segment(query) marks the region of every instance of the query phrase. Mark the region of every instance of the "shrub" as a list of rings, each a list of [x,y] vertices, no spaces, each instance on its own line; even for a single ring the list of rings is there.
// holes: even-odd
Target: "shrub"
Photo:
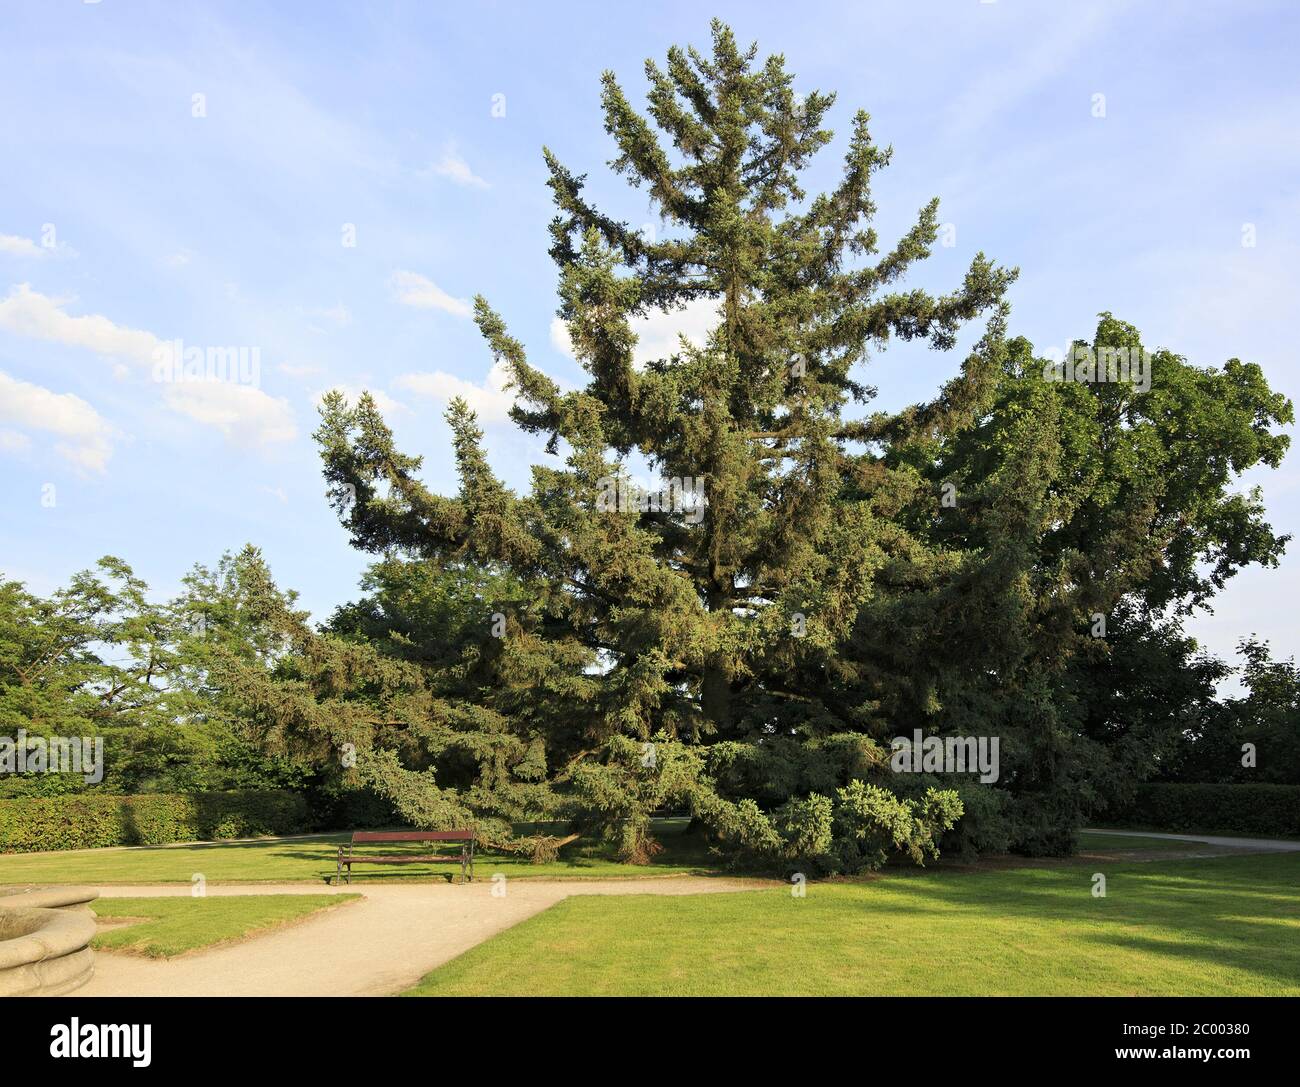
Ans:
[[[65,796],[0,800],[0,852],[25,852],[130,845],[153,845],[173,842],[294,833],[312,829],[307,802],[301,795],[283,790],[252,790],[237,792],[116,796],[80,793]]]
[[[785,855],[799,867],[805,867],[830,853],[833,847],[834,805],[830,798],[814,793],[805,798],[792,798],[774,813],[774,822],[783,842]]]
[[[935,789],[955,792],[962,808],[962,814],[955,824],[943,832],[939,840],[940,856],[972,863],[982,856],[1005,854],[1011,851],[1011,845],[1016,829],[1009,816],[1011,793],[1007,790],[978,782],[960,774],[900,773],[892,776],[889,787],[902,799],[922,802],[928,791]]]
[[[1113,821],[1118,826],[1129,826],[1173,832],[1300,836],[1300,786],[1275,784],[1207,784],[1151,783],[1139,786],[1132,804],[1116,815]]]
[[[1076,852],[1078,847],[1078,829],[1081,824],[1081,814],[1075,799],[1066,789],[1054,789],[1009,796],[1003,807],[1009,829],[1009,847],[1011,852],[1032,857],[1069,856]]]
[[[343,788],[334,784],[309,790],[308,795],[311,813],[311,822],[314,827],[352,830],[407,825],[390,801],[365,788]]]
[[[943,856],[959,858],[969,862],[983,856],[1009,853],[1013,829],[1006,814],[1009,793],[976,783],[962,783],[953,786],[962,805],[963,814],[954,826],[944,833],[940,841],[940,851]]]
[[[919,865],[938,856],[938,840],[962,817],[962,804],[955,791],[929,788],[920,800],[902,800],[887,790],[855,780],[837,792],[838,802],[835,815],[835,836],[841,871],[851,874],[878,868],[894,853],[904,854]]]

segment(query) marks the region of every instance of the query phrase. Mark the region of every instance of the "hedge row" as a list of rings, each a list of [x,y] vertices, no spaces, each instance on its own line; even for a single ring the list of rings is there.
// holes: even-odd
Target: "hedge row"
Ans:
[[[1204,784],[1152,783],[1139,786],[1133,804],[1115,817],[1115,825],[1174,832],[1233,834],[1300,837],[1300,786],[1267,784]]]
[[[0,852],[25,852],[166,843],[296,833],[311,829],[311,814],[303,796],[281,789],[235,792],[114,796],[80,794],[52,797],[0,800]]]

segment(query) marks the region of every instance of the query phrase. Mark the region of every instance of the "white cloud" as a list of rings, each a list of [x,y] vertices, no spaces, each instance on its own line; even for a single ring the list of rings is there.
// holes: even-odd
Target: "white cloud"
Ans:
[[[576,355],[566,323],[559,316],[552,318],[549,330],[549,337],[552,346],[561,354],[576,361]]]
[[[649,315],[631,320],[631,328],[639,338],[632,355],[635,368],[642,368],[651,360],[664,359],[680,351],[679,334],[697,347],[703,348],[712,329],[719,323],[718,304],[715,300],[702,299],[689,302],[684,309],[667,312],[653,311]],[[551,322],[549,332],[551,345],[560,353],[572,359],[577,359],[565,321],[557,316]]]
[[[395,378],[393,385],[444,403],[459,395],[477,414],[480,421],[487,423],[505,421],[514,402],[513,390],[505,389],[510,377],[507,365],[503,360],[493,365],[482,386],[443,371],[410,373]]]
[[[0,304],[0,328],[19,335],[80,347],[115,360],[125,359],[152,370],[163,341],[151,332],[120,326],[102,315],[72,316],[63,309],[66,300],[54,299],[32,290],[28,284],[20,284]],[[218,381],[190,381],[162,384],[163,398],[169,408],[192,420],[218,428],[228,438],[258,445],[290,440],[296,433],[288,401],[274,398],[252,385],[239,385]],[[112,370],[120,380],[128,376],[120,362]]]
[[[27,337],[82,347],[104,356],[129,359],[145,365],[152,365],[155,350],[161,345],[160,339],[150,332],[123,327],[100,315],[72,316],[62,308],[66,301],[49,297],[33,290],[25,283],[14,287],[6,298],[0,301],[0,328]]]
[[[454,147],[448,146],[444,151],[442,156],[431,168],[433,173],[466,187],[486,188],[490,185],[486,180],[474,174],[467,162],[457,153]]]
[[[25,237],[13,235],[0,234],[0,253],[6,253],[22,257],[38,257],[43,255],[44,251],[37,243]]]
[[[414,272],[399,269],[393,275],[390,282],[396,293],[397,299],[401,304],[419,308],[438,309],[459,317],[469,317],[472,313],[472,307],[469,301],[452,297],[426,277]]]
[[[13,430],[1,429],[0,434],[0,451],[11,452],[24,451],[30,448],[31,442],[27,435]]]
[[[162,263],[167,267],[174,269],[180,269],[190,264],[194,256],[193,251],[183,248],[163,258]]]
[[[632,328],[639,338],[633,354],[634,364],[640,368],[652,360],[666,358],[680,351],[679,334],[697,347],[703,348],[710,333],[719,323],[718,300],[700,299],[688,302],[684,309],[665,312],[653,311],[645,317],[632,321]]]
[[[289,401],[274,397],[253,386],[213,380],[188,380],[164,385],[164,399],[172,410],[195,421],[219,429],[226,438],[234,442],[259,446],[292,440],[297,434]]]
[[[80,469],[103,473],[112,452],[113,430],[91,405],[73,394],[60,394],[43,387],[17,379],[0,371],[0,421],[30,429],[49,432],[57,436],[55,450]],[[30,443],[25,435],[6,430],[7,437],[0,444],[7,450],[23,449]]]
[[[288,503],[288,496],[283,488],[274,488],[263,485],[260,490],[274,497],[282,504]]]

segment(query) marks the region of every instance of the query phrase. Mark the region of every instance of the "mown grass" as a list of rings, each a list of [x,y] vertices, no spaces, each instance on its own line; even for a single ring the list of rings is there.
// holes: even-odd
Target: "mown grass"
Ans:
[[[335,874],[337,846],[350,840],[347,832],[296,838],[282,838],[245,842],[221,842],[38,854],[0,854],[0,884],[84,884],[190,883],[196,873],[215,883],[324,881]],[[498,871],[512,878],[609,878],[683,874],[707,874],[716,871],[716,862],[702,845],[683,835],[685,819],[656,820],[656,832],[666,848],[649,866],[634,866],[618,862],[609,843],[578,841],[564,848],[556,862],[537,866],[521,856],[480,851],[476,858],[475,875],[483,879]],[[447,879],[459,876],[459,864],[416,864],[397,866],[356,866],[353,884],[407,880]],[[1189,851],[1204,848],[1196,843],[1085,833],[1080,835],[1081,849]],[[380,845],[362,851],[388,853],[395,847]],[[427,845],[415,845],[415,851],[427,851]]]
[[[1106,864],[1107,896],[1093,897],[1092,867],[1020,868],[980,872],[895,872],[870,882],[810,884],[803,899],[784,890],[675,897],[573,897],[482,944],[426,976],[410,995],[1066,995],[1179,995],[1300,994],[1300,853]]]
[[[107,929],[95,935],[92,947],[101,950],[125,952],[153,957],[169,957],[257,934],[361,897],[355,894],[288,894],[205,897],[133,897],[96,900],[92,905],[96,916],[103,919],[132,919],[135,923]]]
[[[46,854],[0,854],[0,885],[29,883],[54,884],[82,883],[93,884],[188,883],[199,873],[209,882],[267,882],[324,881],[335,876],[338,845],[351,839],[347,832],[300,838],[96,850]],[[704,873],[711,871],[711,858],[696,840],[684,837],[685,819],[660,820],[656,830],[666,849],[648,866],[635,866],[618,862],[609,843],[580,841],[563,848],[557,861],[539,866],[518,855],[481,851],[476,855],[475,876],[483,880],[500,871],[511,878],[597,878]],[[459,878],[459,863],[356,866],[352,885],[381,882]],[[357,852],[390,853],[409,847],[380,844],[361,848]],[[428,852],[428,843],[415,843],[411,851]]]
[[[44,854],[0,854],[0,884],[87,884],[189,883],[197,873],[214,883],[323,881],[335,875],[337,846],[350,840],[349,833],[333,833],[307,837],[79,851]],[[511,878],[607,878],[716,873],[716,861],[697,840],[684,836],[685,819],[656,820],[656,832],[666,848],[650,865],[636,866],[618,862],[609,843],[580,841],[564,847],[557,862],[537,866],[522,856],[479,851],[474,872],[479,879],[500,871]],[[459,878],[458,863],[355,867],[353,885],[380,882]],[[1083,832],[1080,837],[1081,849],[1116,851],[1144,850],[1191,851],[1207,848],[1194,843]],[[374,845],[360,851],[388,853],[403,846]],[[427,852],[426,844],[416,844],[413,851]]]

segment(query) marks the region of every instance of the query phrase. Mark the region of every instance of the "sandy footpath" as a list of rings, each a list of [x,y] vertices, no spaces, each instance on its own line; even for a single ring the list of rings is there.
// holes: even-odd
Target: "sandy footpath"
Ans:
[[[1203,843],[1217,847],[1256,853],[1279,852],[1300,852],[1300,841],[1279,840],[1248,837],[1236,837],[1209,835],[1135,831],[1112,830],[1100,829],[1087,832],[1123,837],[1146,838],[1176,841]]]
[[[494,896],[490,876],[467,885],[433,884],[359,884],[338,888],[309,884],[208,885],[207,895],[358,893],[364,898],[245,941],[167,961],[97,951],[95,975],[77,996],[179,995],[381,995],[399,992],[415,984],[425,973],[479,943],[571,895],[679,895],[747,891],[781,885],[766,881],[691,876],[579,881],[512,880],[504,885],[505,895]],[[188,884],[102,887],[101,897],[189,896]]]

